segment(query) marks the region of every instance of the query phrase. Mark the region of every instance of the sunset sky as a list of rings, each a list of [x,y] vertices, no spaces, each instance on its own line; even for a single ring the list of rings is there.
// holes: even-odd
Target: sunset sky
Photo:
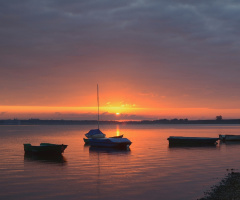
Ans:
[[[0,115],[0,119],[16,118],[65,119],[97,119],[97,84],[99,84],[101,120],[151,119],[176,118],[201,119],[215,119],[216,115],[221,115],[225,118],[240,118],[240,2],[233,0],[220,0],[216,1],[202,0],[197,1],[181,0],[161,0],[157,1],[149,0],[66,0],[0,0]]]

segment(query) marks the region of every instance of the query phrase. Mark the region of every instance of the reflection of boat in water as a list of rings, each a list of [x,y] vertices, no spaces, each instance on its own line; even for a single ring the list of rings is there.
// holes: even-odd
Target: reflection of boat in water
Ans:
[[[219,138],[221,141],[240,141],[240,135],[221,135],[220,133]]]
[[[25,154],[24,156],[24,160],[27,161],[38,161],[48,163],[63,163],[64,165],[67,161],[66,162],[65,156],[64,158],[61,154],[55,155],[53,155],[49,154],[51,155],[37,154]]]
[[[208,145],[198,144],[169,144],[169,148],[172,149],[180,149],[184,148],[189,149],[195,149],[199,148],[203,149],[212,148],[210,149],[215,148],[219,147],[220,146],[213,144]]]
[[[220,143],[221,145],[225,145],[229,146],[234,145],[240,145],[240,141],[239,140],[231,141],[222,141],[221,139]]]
[[[95,174],[95,178],[92,180],[96,180],[96,183],[91,185],[92,190],[96,196],[97,197],[93,199],[105,199],[107,198],[103,196],[103,186],[106,185],[106,181],[113,180],[117,181],[118,180],[123,178],[125,182],[125,180],[124,175],[128,174],[128,170],[126,170],[124,163],[129,163],[130,156],[132,151],[125,149],[126,150],[113,148],[95,147],[91,146],[88,148],[89,152],[89,158],[92,164],[91,171],[91,176],[92,178]],[[116,199],[114,197],[110,199]],[[118,177],[120,175],[122,178]],[[119,196],[119,194],[116,195]],[[108,176],[110,175],[111,177]]]
[[[43,154],[47,155],[51,154],[55,155],[53,154],[62,154],[67,147],[69,145],[60,144],[62,145],[57,144],[45,143],[41,143],[40,146],[33,146],[30,144],[24,144],[24,150],[26,154]]]
[[[89,149],[89,151],[91,154],[95,154],[96,152],[96,154],[100,153],[115,154],[130,154],[131,150],[130,152],[130,149],[125,149],[109,148],[100,148],[91,146]]]
[[[175,136],[171,136],[167,139],[169,140],[169,145],[173,146],[176,145],[184,145],[193,146],[210,145],[216,145],[219,138],[200,137],[189,137]]]

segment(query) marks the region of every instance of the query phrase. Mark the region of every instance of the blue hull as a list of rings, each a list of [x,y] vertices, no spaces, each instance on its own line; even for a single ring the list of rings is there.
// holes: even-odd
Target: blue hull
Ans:
[[[114,148],[126,148],[130,146],[132,142],[126,138],[105,138],[101,139],[88,139],[88,143],[90,146],[97,147]]]

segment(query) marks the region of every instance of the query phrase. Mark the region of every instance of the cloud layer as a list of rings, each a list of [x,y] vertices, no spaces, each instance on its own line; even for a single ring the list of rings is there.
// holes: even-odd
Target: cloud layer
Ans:
[[[220,0],[216,1],[162,0],[158,1],[136,0],[127,1],[123,0],[79,1],[43,0],[39,1],[25,0],[19,1],[14,0],[10,1],[0,1],[0,63],[1,105],[22,105],[73,106],[90,106],[95,103],[94,95],[96,83],[100,83],[102,90],[102,103],[112,102],[117,100],[143,107],[200,107],[232,109],[240,108],[239,97],[240,81],[239,77],[240,71],[240,46],[239,42],[240,2],[232,0],[228,1]]]

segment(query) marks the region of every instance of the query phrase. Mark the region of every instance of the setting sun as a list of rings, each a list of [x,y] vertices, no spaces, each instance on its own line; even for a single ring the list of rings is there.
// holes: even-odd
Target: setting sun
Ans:
[[[120,113],[116,113],[116,115],[120,115]]]

